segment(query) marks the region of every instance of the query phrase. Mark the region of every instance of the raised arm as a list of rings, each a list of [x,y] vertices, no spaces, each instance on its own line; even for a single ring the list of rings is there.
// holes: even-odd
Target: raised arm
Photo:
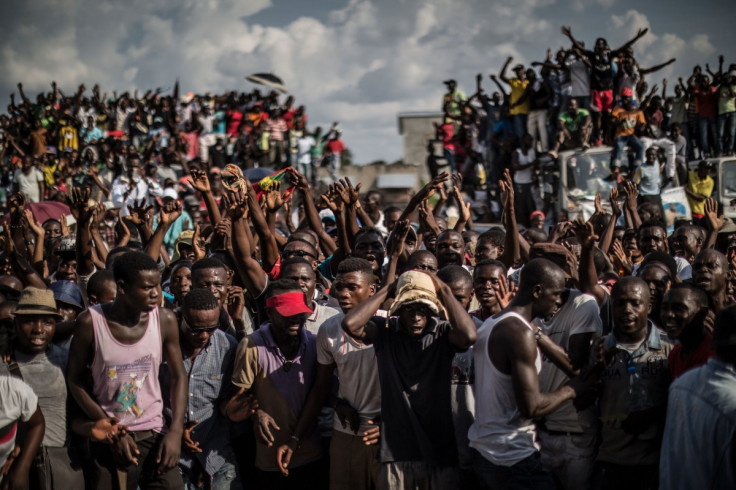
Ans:
[[[672,58],[667,61],[661,64],[648,68],[639,68],[639,73],[643,76],[650,73],[660,70],[665,67],[675,62],[677,58]]]
[[[621,52],[632,45],[641,38],[648,32],[648,28],[640,28],[635,36],[630,40],[620,47],[614,50],[612,50],[612,54],[617,54]]]
[[[243,218],[247,209],[247,199],[243,192],[236,193],[224,193],[223,198],[223,208],[232,222],[233,253],[236,265],[250,298],[254,302],[256,297],[261,294],[266,285],[266,275],[258,262],[252,256],[252,250],[245,230],[246,224]]]
[[[505,169],[503,177],[499,182],[500,190],[502,198],[502,203],[504,208],[502,218],[505,229],[505,235],[504,252],[498,259],[508,267],[512,267],[519,262],[521,258],[520,245],[521,238],[518,231],[515,214],[514,201],[514,193],[513,184],[509,170]]]
[[[509,56],[502,67],[500,72],[499,75],[500,80],[509,85],[510,85],[510,81],[509,80],[506,76],[506,71],[509,65],[513,60],[513,57]]]
[[[489,77],[495,84],[505,99],[508,95],[503,86],[499,83],[498,79],[495,74],[490,74]]]
[[[573,224],[573,229],[581,246],[581,254],[578,273],[579,277],[580,289],[585,293],[591,294],[596,300],[599,306],[605,301],[606,294],[602,287],[598,284],[598,277],[596,271],[594,260],[594,251],[595,241],[598,237],[595,234],[593,224],[589,222],[583,222],[579,220]]]
[[[448,172],[444,171],[427,184],[418,192],[412,196],[409,202],[399,218],[399,220],[408,219],[411,221],[412,216],[422,201],[429,199],[438,190],[439,186],[444,185],[444,182],[450,178],[450,174]]]
[[[206,172],[199,170],[192,170],[190,179],[189,181],[192,186],[201,193],[206,205],[210,221],[213,225],[219,222],[222,218],[214,196],[212,192]]]
[[[572,42],[573,48],[584,52],[585,48],[579,41],[574,38],[571,32],[571,28],[566,26],[561,26],[561,33],[567,37]]]
[[[77,263],[77,273],[81,276],[86,276],[94,273],[94,265],[92,257],[92,242],[90,229],[90,225],[96,208],[89,208],[88,204],[90,193],[90,188],[72,188],[70,206],[74,208],[77,219],[76,237],[77,237],[76,249]]]
[[[352,337],[362,341],[371,341],[377,334],[377,329],[381,328],[370,321],[382,304],[395,291],[395,282],[385,286],[374,295],[365,301],[352,308],[343,319],[341,324],[344,331]]]
[[[257,195],[250,182],[246,178],[245,185],[247,193],[248,208],[250,209],[250,215],[256,232],[260,240],[263,269],[269,271],[272,269],[279,257],[279,249],[275,237],[270,233],[268,223],[258,201]]]
[[[176,220],[178,219],[182,212],[181,204],[177,201],[172,201],[161,207],[159,214],[158,226],[151,238],[145,245],[144,252],[158,262],[161,255],[161,247],[164,242],[165,235]]]
[[[320,218],[319,213],[314,203],[313,196],[307,180],[305,176],[297,172],[292,172],[291,175],[292,184],[296,185],[296,190],[301,193],[305,214],[305,219],[310,229],[316,233],[318,237],[320,246],[326,255],[331,255],[337,247],[331,236],[325,231]]]
[[[460,350],[465,350],[475,343],[477,337],[477,333],[474,321],[465,309],[454,296],[451,287],[438,279],[436,275],[430,274],[436,290],[438,298],[445,308],[452,328],[449,334],[448,339],[453,346]]]

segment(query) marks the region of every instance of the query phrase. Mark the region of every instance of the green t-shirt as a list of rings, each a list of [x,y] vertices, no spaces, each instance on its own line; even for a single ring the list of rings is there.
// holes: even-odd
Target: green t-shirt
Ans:
[[[736,85],[732,85],[731,87],[725,86],[721,86],[718,90],[718,114],[720,115],[729,113],[736,112]]]
[[[580,129],[585,120],[589,115],[589,111],[585,109],[578,109],[577,114],[573,117],[566,111],[559,115],[559,120],[563,123],[565,128],[571,133],[576,131]]]

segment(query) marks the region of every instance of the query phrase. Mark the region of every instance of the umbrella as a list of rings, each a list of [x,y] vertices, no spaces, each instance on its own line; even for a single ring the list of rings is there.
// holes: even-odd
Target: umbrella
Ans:
[[[55,201],[44,201],[37,203],[30,203],[26,204],[26,208],[31,210],[36,221],[42,224],[47,220],[50,219],[60,220],[61,215],[72,215],[68,205],[61,202]],[[2,218],[2,222],[7,223],[9,220],[9,214],[8,214]],[[73,219],[67,223],[71,224],[74,220]]]
[[[245,79],[253,83],[267,86],[278,90],[284,93],[289,93],[285,86],[282,80],[278,77],[270,73],[257,73],[252,75],[246,76]]]

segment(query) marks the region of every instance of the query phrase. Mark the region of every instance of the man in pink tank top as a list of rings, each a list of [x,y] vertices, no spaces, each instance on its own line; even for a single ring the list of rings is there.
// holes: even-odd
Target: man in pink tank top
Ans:
[[[116,260],[113,271],[118,290],[114,303],[95,306],[77,318],[67,375],[70,392],[87,416],[94,421],[115,417],[129,432],[112,444],[92,443],[91,450],[97,471],[95,488],[145,489],[150,487],[163,488],[184,488],[179,471],[173,471],[179,460],[187,400],[188,385],[181,358],[177,320],[173,313],[158,306],[161,294],[160,277],[156,262],[146,254],[139,252],[128,252]],[[164,360],[168,363],[171,377],[171,392],[162,394],[158,379],[159,365]],[[166,427],[163,416],[162,395],[171,398],[172,419]],[[91,391],[86,380],[86,368],[90,365],[93,384]]]
[[[569,383],[550,393],[540,393],[538,376],[542,365],[542,353],[572,377],[572,367],[563,350],[530,323],[535,318],[549,318],[561,307],[565,284],[565,276],[562,270],[549,260],[538,258],[527,263],[521,271],[519,290],[509,306],[496,315],[489,317],[478,330],[478,340],[474,349],[476,404],[476,419],[469,431],[470,445],[473,449],[473,467],[481,487],[485,489],[556,489],[553,478],[542,469],[534,420],[554,411],[564,402],[575,398],[585,391],[592,381],[583,381],[583,376],[573,377]]]

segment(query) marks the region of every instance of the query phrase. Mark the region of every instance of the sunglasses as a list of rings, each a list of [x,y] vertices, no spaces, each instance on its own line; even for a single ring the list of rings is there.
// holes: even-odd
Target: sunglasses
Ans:
[[[198,335],[202,333],[206,333],[210,334],[214,332],[215,330],[219,328],[219,324],[210,327],[198,328],[194,328],[189,325],[185,318],[182,318],[182,325],[186,327],[189,331],[196,335]]]
[[[286,258],[294,256],[301,257],[310,257],[314,259],[316,259],[316,257],[312,254],[306,251],[302,250],[295,250],[291,251],[283,251],[282,253],[282,257]]]

